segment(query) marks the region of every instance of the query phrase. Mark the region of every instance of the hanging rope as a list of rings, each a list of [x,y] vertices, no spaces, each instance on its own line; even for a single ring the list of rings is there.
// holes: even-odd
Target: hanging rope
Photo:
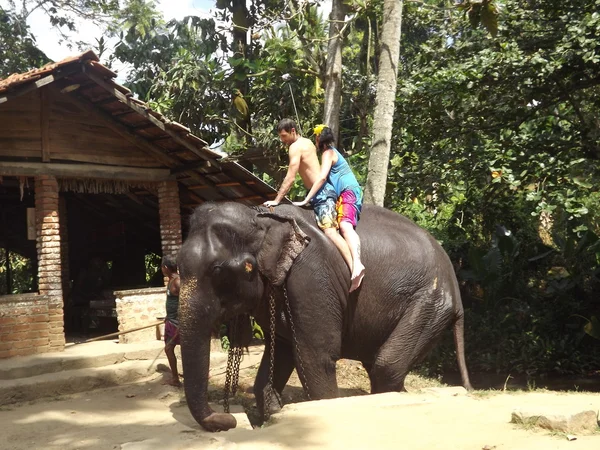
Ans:
[[[296,120],[297,118],[296,124],[300,133],[300,135],[303,135],[300,123],[300,121],[296,106],[294,97],[290,82],[288,85],[290,91],[294,109],[295,110]]]

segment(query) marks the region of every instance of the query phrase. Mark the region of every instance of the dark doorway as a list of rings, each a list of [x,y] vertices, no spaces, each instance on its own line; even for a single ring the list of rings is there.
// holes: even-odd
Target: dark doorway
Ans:
[[[155,262],[161,251],[158,205],[157,198],[146,191],[144,197],[133,194],[95,194],[64,192],[61,196],[62,217],[67,217],[68,251],[68,282],[63,284],[65,303],[65,333],[68,341],[98,336],[117,331],[117,323],[114,291],[149,287],[155,285],[162,285],[162,277]]]

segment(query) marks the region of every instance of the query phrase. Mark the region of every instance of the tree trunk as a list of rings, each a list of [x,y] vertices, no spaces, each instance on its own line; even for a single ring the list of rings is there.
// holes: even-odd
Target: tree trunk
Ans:
[[[248,11],[245,0],[232,0],[231,8],[233,23],[233,29],[232,34],[233,38],[232,49],[234,57],[246,59],[247,57],[247,34],[249,27]],[[238,79],[234,78],[236,86],[243,94],[247,94],[247,80],[244,76]],[[239,65],[233,71],[243,75],[247,73],[244,65]]]
[[[400,44],[403,0],[384,0],[383,19],[381,38],[381,49],[379,61],[379,67],[375,108],[373,120],[373,137],[369,159],[368,172],[364,200],[367,203],[383,206],[384,202],[390,151],[397,81],[397,74]]]
[[[342,49],[343,37],[341,33],[344,24],[346,13],[346,9],[343,0],[333,0],[330,17],[329,38],[325,79],[325,103],[323,119],[323,123],[330,127],[339,145],[339,119],[341,106],[342,62]]]

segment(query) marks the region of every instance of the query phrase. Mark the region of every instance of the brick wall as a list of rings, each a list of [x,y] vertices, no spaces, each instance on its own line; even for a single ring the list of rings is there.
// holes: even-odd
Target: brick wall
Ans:
[[[115,292],[117,316],[119,325],[119,331],[124,331],[144,326],[157,321],[157,317],[164,317],[166,313],[165,310],[166,292],[165,288],[149,288],[147,289],[139,289]],[[164,332],[164,326],[160,325],[158,335],[156,327],[153,327],[119,336],[119,343],[127,343],[147,341],[159,339]]]
[[[56,310],[51,307],[51,297],[35,294],[20,294],[0,297],[0,358],[7,358],[15,356],[23,356],[52,351],[56,337],[51,332],[54,328]],[[62,325],[62,309],[60,319]]]
[[[47,297],[48,327],[49,334],[48,341],[49,348],[45,351],[63,351],[65,343],[63,320],[63,301],[61,279],[61,245],[59,215],[59,192],[57,180],[52,176],[43,175],[35,178],[35,197],[38,264],[39,294]]]
[[[158,184],[158,192],[160,227],[163,256],[176,256],[182,244],[181,226],[180,205],[177,181],[165,181]]]

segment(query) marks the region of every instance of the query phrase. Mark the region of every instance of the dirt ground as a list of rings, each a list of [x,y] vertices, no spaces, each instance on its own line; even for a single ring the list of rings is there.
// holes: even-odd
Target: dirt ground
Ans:
[[[138,383],[62,397],[50,398],[0,408],[0,449],[21,450],[38,449],[97,450],[112,449],[135,450],[149,449],[172,450],[203,449],[367,449],[499,449],[532,450],[565,449],[598,450],[600,446],[600,433],[578,437],[573,441],[567,441],[565,434],[525,428],[509,423],[512,410],[519,407],[543,406],[550,409],[574,408],[600,410],[600,394],[582,393],[478,391],[470,395],[453,395],[451,390],[438,391],[428,388],[441,386],[437,381],[411,376],[407,383],[408,392],[366,396],[368,380],[361,366],[351,361],[341,361],[338,365],[338,377],[341,395],[356,397],[316,402],[290,403],[265,426],[252,430],[240,427],[226,433],[210,434],[201,430],[189,413],[182,390],[165,385],[166,372],[158,373]],[[252,422],[256,416],[252,395],[246,392],[252,384],[261,352],[254,348],[241,364],[240,391],[230,403],[244,405]],[[221,400],[224,377],[224,366],[211,368],[211,400]],[[285,403],[303,400],[303,393],[295,375],[284,392]]]

